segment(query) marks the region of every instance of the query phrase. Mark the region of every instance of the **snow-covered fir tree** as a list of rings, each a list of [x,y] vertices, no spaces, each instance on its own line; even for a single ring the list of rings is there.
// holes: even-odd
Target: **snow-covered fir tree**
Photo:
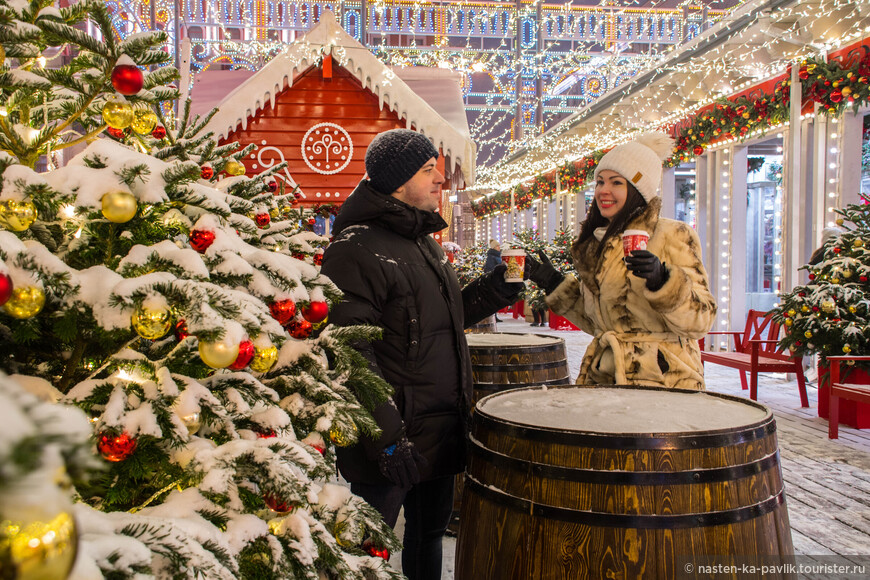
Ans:
[[[780,304],[772,310],[775,320],[785,325],[786,332],[780,344],[798,355],[820,354],[822,366],[826,366],[826,356],[847,354],[870,355],[870,241],[870,198],[862,194],[862,202],[836,211],[841,216],[836,220],[843,232],[828,239],[811,264],[801,268],[809,272],[810,283],[796,287],[781,296]]]
[[[454,265],[461,287],[465,286],[483,274],[483,268],[486,258],[486,253],[489,248],[488,242],[482,242],[475,245],[464,248],[460,251],[455,253],[453,266]]]
[[[330,281],[319,274],[318,255],[326,241],[305,228],[291,192],[282,191],[271,176],[280,166],[254,178],[246,176],[237,145],[218,146],[202,129],[207,119],[190,118],[184,105],[176,121],[164,104],[177,96],[161,32],[134,35],[122,42],[114,38],[106,6],[90,0],[57,10],[49,0],[0,2],[0,43],[6,54],[0,74],[0,180],[0,344],[0,369],[58,406],[75,405],[88,414],[100,468],[73,480],[80,548],[73,578],[400,578],[384,559],[399,543],[374,509],[334,482],[334,445],[346,445],[377,428],[367,410],[389,396],[389,386],[370,372],[349,342],[374,339],[377,329],[327,327],[328,306],[341,297]],[[87,145],[59,168],[54,166],[57,151]],[[64,63],[43,62],[44,54],[72,54]],[[78,25],[88,19],[97,33],[88,35]],[[1,407],[0,423],[7,427],[10,414]],[[7,431],[0,434],[0,450],[7,447]],[[67,423],[47,428],[47,438]]]

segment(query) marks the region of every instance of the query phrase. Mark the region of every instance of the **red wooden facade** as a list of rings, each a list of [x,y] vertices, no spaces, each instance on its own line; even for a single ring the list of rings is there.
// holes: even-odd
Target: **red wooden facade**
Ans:
[[[277,95],[273,107],[268,105],[249,118],[246,128],[238,127],[220,143],[237,141],[243,146],[253,143],[259,147],[244,160],[248,173],[260,172],[283,160],[288,162],[287,172],[301,189],[300,205],[311,205],[322,203],[341,204],[365,175],[364,158],[366,149],[376,135],[387,130],[407,126],[396,113],[379,106],[379,98],[327,55],[319,66],[313,66],[298,75],[292,84]],[[444,154],[439,157],[439,170],[444,173]],[[303,138],[306,142],[305,158],[302,149]]]

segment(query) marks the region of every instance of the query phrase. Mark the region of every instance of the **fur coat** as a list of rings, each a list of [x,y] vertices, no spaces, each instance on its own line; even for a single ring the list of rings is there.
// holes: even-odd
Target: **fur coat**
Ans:
[[[613,236],[604,242],[606,246],[600,256],[596,254],[600,242],[594,237],[572,246],[572,257],[579,279],[569,275],[547,298],[547,303],[555,313],[565,317],[594,337],[585,354],[577,380],[577,384],[633,384],[704,390],[703,370],[698,342],[711,328],[717,311],[715,300],[710,291],[707,274],[701,260],[701,246],[696,233],[688,224],[660,217],[661,199],[654,197],[641,215],[630,222],[626,229],[640,229],[651,233],[647,249],[664,263],[670,275],[665,283],[658,291],[647,290],[645,279],[633,275],[627,270],[620,236]]]

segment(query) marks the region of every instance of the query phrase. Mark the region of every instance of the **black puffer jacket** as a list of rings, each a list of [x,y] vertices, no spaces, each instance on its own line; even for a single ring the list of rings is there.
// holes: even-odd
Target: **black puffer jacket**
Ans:
[[[339,325],[370,324],[383,328],[383,340],[358,346],[374,370],[395,388],[394,400],[376,407],[373,414],[383,432],[377,442],[361,436],[360,445],[338,449],[338,467],[347,481],[365,483],[389,483],[378,471],[377,457],[381,450],[406,434],[429,463],[420,473],[423,480],[462,472],[465,462],[465,428],[470,407],[472,380],[464,329],[516,300],[516,296],[501,295],[491,275],[484,275],[461,290],[455,272],[438,244],[428,235],[447,227],[442,217],[434,212],[425,212],[372,190],[364,180],[344,203],[334,225],[334,240],[325,252],[321,270],[345,293],[344,300],[330,311],[330,322]]]

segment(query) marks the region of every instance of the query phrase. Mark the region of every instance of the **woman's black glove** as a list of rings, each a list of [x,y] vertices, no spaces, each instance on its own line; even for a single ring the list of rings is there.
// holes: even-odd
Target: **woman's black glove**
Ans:
[[[541,261],[537,261],[530,255],[526,255],[524,277],[532,281],[547,294],[549,294],[558,287],[564,279],[564,275],[555,268],[547,256],[542,250],[538,250],[537,254]]]
[[[628,270],[636,276],[646,279],[646,286],[649,291],[658,291],[667,281],[669,277],[669,273],[666,265],[661,262],[658,257],[646,250],[634,250],[624,259]]]
[[[390,481],[403,489],[408,489],[421,481],[418,467],[419,462],[427,463],[425,459],[419,453],[413,443],[406,438],[402,438],[399,442],[383,449],[378,457],[379,471]]]
[[[492,286],[498,293],[507,298],[513,297],[523,290],[525,286],[522,282],[506,282],[505,277],[505,273],[507,270],[507,264],[501,262],[488,274],[491,278]]]

